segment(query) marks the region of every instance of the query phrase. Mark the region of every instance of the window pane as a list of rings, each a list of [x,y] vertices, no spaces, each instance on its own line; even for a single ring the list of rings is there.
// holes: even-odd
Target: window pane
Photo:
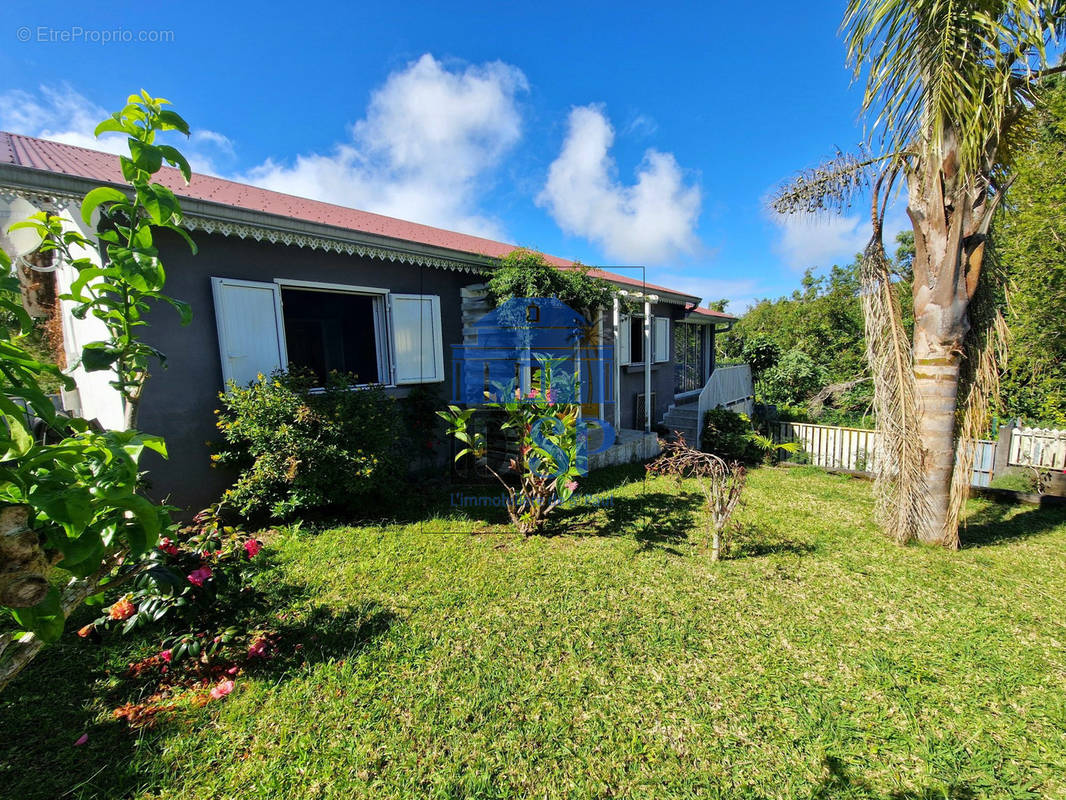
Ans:
[[[363,295],[283,288],[282,300],[290,367],[311,368],[323,383],[331,370],[355,374],[358,383],[374,383],[379,382],[374,316],[374,297]]]
[[[630,333],[630,363],[641,363],[645,360],[643,356],[644,350],[644,318],[635,316],[631,318]]]

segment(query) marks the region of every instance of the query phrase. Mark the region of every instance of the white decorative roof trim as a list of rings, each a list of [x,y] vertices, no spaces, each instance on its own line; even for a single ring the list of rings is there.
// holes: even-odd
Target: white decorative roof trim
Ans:
[[[218,220],[212,218],[189,215],[184,218],[184,228],[228,236],[236,236],[243,240],[249,238],[255,241],[316,249],[407,264],[474,273],[484,272],[482,268],[455,260],[402,251],[310,234],[295,233],[259,226]]]
[[[16,198],[21,198],[31,203],[39,208],[46,207],[61,211],[72,205],[79,204],[83,198],[81,195],[58,193],[47,193],[25,190],[13,187],[3,186],[0,190],[0,200],[10,200]]]
[[[485,268],[446,258],[402,251],[385,247],[368,245],[319,235],[284,231],[268,227],[232,222],[194,214],[184,214],[183,227],[195,231],[218,234],[274,244],[281,244],[359,256],[399,263],[473,273],[483,273]],[[78,193],[46,192],[36,191],[14,186],[1,186],[0,199],[22,198],[39,207],[46,207],[60,211],[81,202],[84,196]]]

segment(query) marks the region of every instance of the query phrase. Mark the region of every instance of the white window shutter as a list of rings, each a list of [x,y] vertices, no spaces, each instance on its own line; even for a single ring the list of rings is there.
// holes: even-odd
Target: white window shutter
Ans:
[[[440,306],[440,299],[437,295],[389,294],[391,325],[393,365],[393,382],[398,385],[442,382],[444,378],[443,349]]]
[[[212,286],[221,359],[223,382],[227,388],[231,381],[242,387],[255,380],[259,374],[268,375],[273,371],[287,367],[287,356],[280,290],[276,284],[212,277]]]
[[[670,319],[667,317],[662,317],[656,316],[653,321],[653,344],[654,362],[664,362],[669,360],[670,330]]]
[[[630,364],[631,358],[631,328],[632,320],[630,316],[626,315],[621,317],[618,335],[618,340],[616,344],[617,356],[619,365],[624,366]]]

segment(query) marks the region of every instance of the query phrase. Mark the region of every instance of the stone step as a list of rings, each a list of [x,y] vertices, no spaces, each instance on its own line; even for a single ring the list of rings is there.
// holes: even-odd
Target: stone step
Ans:
[[[675,421],[679,424],[686,424],[695,426],[697,421],[697,414],[694,410],[693,412],[683,411],[671,410],[666,413],[664,417],[664,421]]]

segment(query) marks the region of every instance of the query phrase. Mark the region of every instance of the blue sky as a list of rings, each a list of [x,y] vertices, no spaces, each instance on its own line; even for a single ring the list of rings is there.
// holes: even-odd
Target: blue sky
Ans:
[[[709,298],[728,297],[739,312],[755,297],[785,295],[798,285],[803,269],[848,261],[867,237],[862,208],[845,217],[817,222],[776,220],[766,209],[766,195],[794,172],[862,140],[858,87],[852,87],[837,29],[844,4],[795,2],[666,4],[395,3],[331,5],[313,3],[42,4],[8,0],[0,14],[0,128],[87,144],[95,117],[141,87],[170,99],[198,133],[188,145],[198,168],[286,191],[500,238],[592,264],[647,263],[649,278]],[[109,43],[102,40],[142,35],[170,41]]]

